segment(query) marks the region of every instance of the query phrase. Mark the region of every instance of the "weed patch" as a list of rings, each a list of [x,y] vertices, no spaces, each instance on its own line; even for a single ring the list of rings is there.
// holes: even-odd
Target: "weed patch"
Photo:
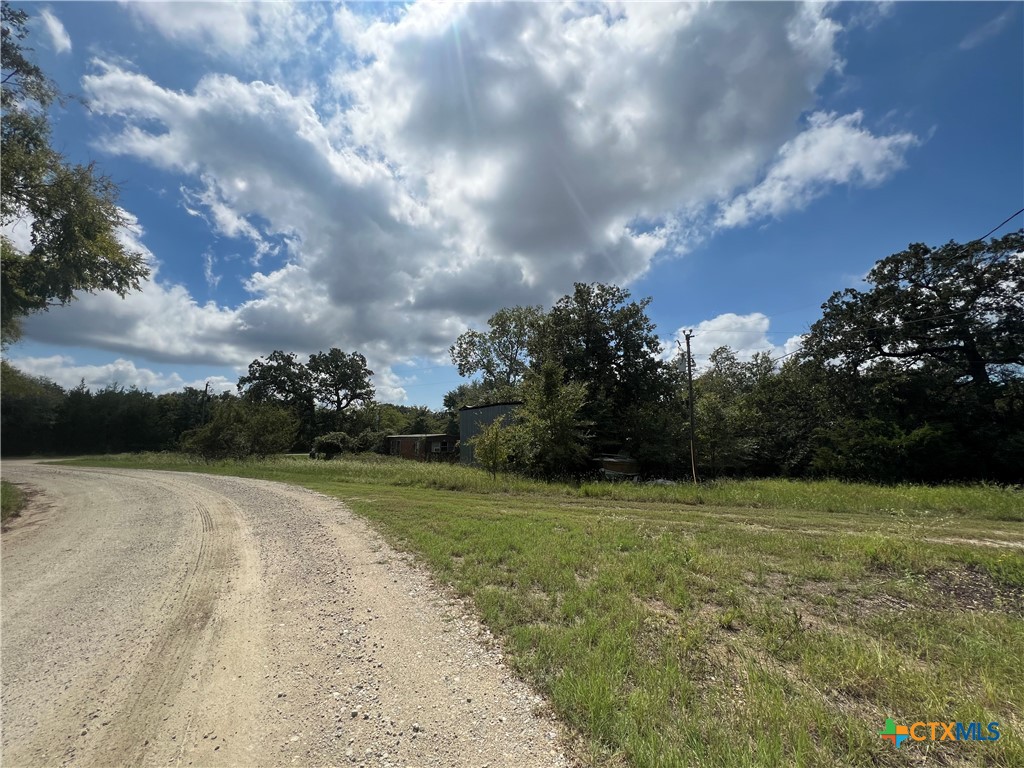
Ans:
[[[0,481],[0,524],[5,528],[10,520],[19,516],[27,503],[27,494],[23,490],[13,483],[6,481]]]

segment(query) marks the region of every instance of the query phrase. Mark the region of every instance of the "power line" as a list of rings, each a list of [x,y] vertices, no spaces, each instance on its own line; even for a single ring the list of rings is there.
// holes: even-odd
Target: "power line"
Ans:
[[[1024,208],[1021,208],[1002,221],[983,235],[963,245],[952,258],[954,259],[963,253],[973,243],[984,240],[1018,216],[1024,213]],[[706,329],[692,335],[692,339],[711,334],[734,334],[757,333],[757,331],[728,329]],[[803,330],[768,330],[759,332],[766,336],[773,335],[805,335],[809,329]],[[893,301],[895,297],[880,305],[879,310],[883,308]],[[1001,255],[997,254],[989,257],[990,262],[998,259]],[[890,326],[878,326],[874,328],[863,329],[867,330],[882,329]],[[780,313],[772,313],[776,316],[797,310],[790,310]],[[810,304],[799,309],[810,308]],[[920,321],[904,321],[908,322],[922,322]],[[934,317],[945,317],[942,315]]]
[[[982,241],[997,231],[1014,218],[1024,212],[1024,207],[1012,214],[979,238],[969,241],[961,246],[955,254],[949,260],[953,261],[961,255],[974,243]],[[897,298],[895,295],[878,307],[876,311],[880,310]],[[934,258],[934,250],[927,255],[931,258]],[[993,255],[990,262],[994,262],[997,257]]]
[[[1024,212],[1023,207],[1009,216],[982,236],[966,243],[954,255],[951,260],[956,258],[966,251],[973,243],[982,241],[1000,229],[1013,219]],[[966,314],[973,310],[962,310],[957,312],[912,320],[903,321],[900,325],[922,322],[931,322],[938,319]],[[773,363],[791,356],[801,351],[804,346],[802,342],[799,348],[793,351],[772,360]],[[892,324],[864,328],[863,330],[879,330],[891,328]],[[873,311],[878,312],[898,297],[894,296]],[[995,255],[990,258],[990,266],[999,257]]]
[[[992,234],[997,231],[1014,218],[1024,212],[1024,208],[1021,208],[1003,221],[1001,223],[976,240],[983,240]]]
[[[924,318],[905,320],[900,321],[899,326],[907,325],[925,322],[932,322],[936,320],[964,315],[968,314],[974,310],[969,309],[967,310],[959,310],[955,312],[934,315]],[[871,326],[861,329],[862,331],[883,330],[893,328],[893,324]],[[794,351],[773,359],[773,363],[797,353],[800,349]],[[801,342],[801,349],[803,345]]]
[[[932,322],[938,319],[950,318],[968,314],[974,310],[966,309],[953,312],[929,316],[929,317],[905,320],[901,320],[899,324],[901,326],[925,322]],[[862,331],[881,330],[892,328],[894,324],[884,324],[886,325],[869,326],[860,330]],[[781,360],[794,354],[800,350],[795,350],[772,360]],[[712,353],[695,353],[692,357],[710,357]],[[761,349],[754,352],[766,352],[771,351],[768,349]],[[692,334],[690,338],[696,338],[698,334]]]
[[[771,362],[774,363],[789,357],[796,354],[802,350],[802,344],[801,348],[772,359]]]

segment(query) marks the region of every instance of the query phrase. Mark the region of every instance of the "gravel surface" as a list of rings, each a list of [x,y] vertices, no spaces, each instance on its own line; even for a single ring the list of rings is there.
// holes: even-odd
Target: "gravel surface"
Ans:
[[[500,648],[459,602],[444,594],[407,556],[397,553],[338,500],[278,483],[167,472],[73,468],[4,461],[3,478],[39,490],[26,513],[2,536],[2,761],[5,766],[195,765],[200,766],[317,765],[425,766],[569,766],[566,735],[539,697],[503,667]]]

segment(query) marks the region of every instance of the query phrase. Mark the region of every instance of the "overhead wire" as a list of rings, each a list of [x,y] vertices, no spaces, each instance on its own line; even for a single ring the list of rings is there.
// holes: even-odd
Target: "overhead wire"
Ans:
[[[1006,218],[983,235],[963,245],[952,258],[955,258],[962,254],[971,244],[985,239],[996,232],[1015,218],[1024,212],[1023,207]],[[710,335],[721,334],[738,334],[757,333],[757,331],[734,329],[707,329],[694,334],[693,338]],[[972,310],[961,310],[956,312],[911,320],[902,321],[902,325],[924,322],[931,322],[938,319],[968,314]],[[460,380],[443,382],[412,382],[400,385],[404,388],[413,388],[425,386],[447,386],[465,383]],[[760,333],[766,336],[771,335],[805,335],[809,330],[767,330]],[[773,364],[796,354],[802,350],[803,343],[797,349],[772,359]],[[450,367],[447,365],[436,365],[432,366],[414,367],[413,371],[426,371]],[[862,330],[882,330],[893,326],[889,324],[869,327]],[[895,296],[878,307],[877,312],[893,301]],[[698,353],[693,357],[708,357],[708,354]],[[990,256],[990,262],[994,262],[1000,255]]]
[[[980,237],[965,244],[953,255],[954,259],[965,252],[973,244],[983,240],[1012,221],[1024,212],[1024,208],[1021,208],[991,228]],[[964,309],[944,314],[938,314],[902,322],[901,325],[909,325],[915,323],[930,323],[944,317],[953,317],[971,312],[971,309]],[[737,331],[711,329],[694,334],[694,338],[717,333],[751,333],[751,331]],[[802,342],[800,347],[792,351],[772,358],[772,362],[777,362],[787,357],[791,357],[801,351],[804,346]],[[877,331],[892,328],[892,324],[883,326],[874,326],[863,329],[865,331]],[[806,334],[806,331],[795,332],[787,331],[765,331],[764,335],[775,333],[793,333]],[[887,301],[882,303],[875,311],[879,311],[892,302],[896,297],[894,296]],[[989,262],[993,263],[1002,254],[997,254],[989,257]]]

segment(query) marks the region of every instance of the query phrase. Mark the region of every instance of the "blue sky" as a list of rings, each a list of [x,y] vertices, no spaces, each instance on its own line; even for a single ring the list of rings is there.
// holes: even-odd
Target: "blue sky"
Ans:
[[[83,377],[94,388],[114,381],[162,392],[189,384],[231,387],[250,360],[279,348],[305,355],[334,345],[369,357],[381,400],[439,407],[444,393],[461,382],[445,351],[458,334],[504,305],[550,304],[578,281],[614,282],[653,300],[648,311],[667,345],[693,327],[698,360],[725,343],[742,352],[791,352],[832,291],[855,285],[877,260],[914,242],[934,244],[978,238],[1024,204],[1024,12],[1020,3],[902,3],[835,4],[427,4],[29,3],[37,61],[66,90],[88,101],[54,114],[55,142],[72,160],[93,160],[121,186],[121,206],[138,222],[122,236],[152,261],[154,277],[132,296],[92,295],[26,321],[24,340],[7,351],[14,364],[70,387]],[[28,230],[24,223],[5,232],[16,241]]]

